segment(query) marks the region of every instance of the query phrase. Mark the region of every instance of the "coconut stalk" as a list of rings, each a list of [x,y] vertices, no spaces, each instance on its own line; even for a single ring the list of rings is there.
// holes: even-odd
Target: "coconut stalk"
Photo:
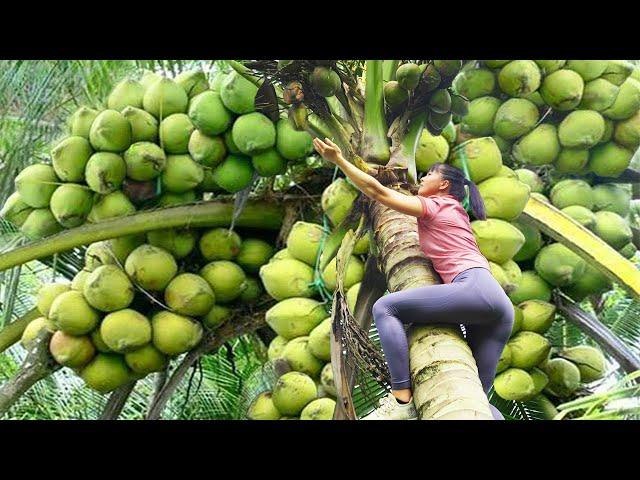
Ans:
[[[428,325],[411,327],[408,332],[410,364],[414,402],[420,419],[457,419],[461,420],[482,419],[493,419],[488,400],[478,376],[477,366],[470,349],[458,330],[449,326]],[[393,292],[441,283],[428,258],[424,255],[419,246],[416,219],[400,213],[374,201],[370,209],[373,223],[374,237],[379,253],[378,260],[381,270],[386,277],[389,291]]]
[[[34,340],[24,361],[20,369],[15,376],[4,383],[0,389],[0,416],[1,418],[18,399],[36,383],[61,368],[53,359],[50,355],[48,345],[53,334],[44,328]]]
[[[100,417],[100,420],[117,420],[126,402],[134,388],[138,380],[134,380],[119,388],[112,393],[107,403],[103,412]]]
[[[93,224],[88,224],[72,229],[67,230],[3,254],[0,258],[0,271],[57,253],[99,241],[129,235],[143,233],[153,230],[181,227],[225,227],[230,225],[235,207],[232,203],[213,202],[209,201],[139,212]],[[275,230],[280,228],[283,214],[281,205],[267,202],[263,201],[249,201],[235,222],[235,226]]]
[[[389,146],[387,138],[387,128],[384,109],[382,60],[366,60],[366,74],[364,120],[362,139],[360,154],[365,161],[377,164],[384,165],[388,162],[390,157]]]
[[[0,354],[20,340],[27,325],[33,320],[41,316],[40,312],[35,308],[34,308],[18,319],[6,325],[0,332]]]

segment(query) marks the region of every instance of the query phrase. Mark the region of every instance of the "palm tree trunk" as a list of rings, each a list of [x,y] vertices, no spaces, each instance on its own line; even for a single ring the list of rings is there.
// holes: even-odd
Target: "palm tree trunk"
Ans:
[[[488,400],[480,383],[476,364],[470,349],[459,331],[449,326],[429,326],[411,327],[408,333],[411,374],[414,400],[420,419],[493,419]],[[371,205],[371,213],[380,269],[386,277],[389,291],[393,292],[440,283],[429,259],[425,257],[419,246],[416,220],[412,217],[399,213],[376,202]]]

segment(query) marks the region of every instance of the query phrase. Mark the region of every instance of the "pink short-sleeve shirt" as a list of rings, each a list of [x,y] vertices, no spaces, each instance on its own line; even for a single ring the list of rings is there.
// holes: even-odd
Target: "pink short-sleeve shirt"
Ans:
[[[490,270],[489,263],[480,251],[471,228],[469,216],[459,201],[453,195],[424,197],[417,195],[423,206],[423,214],[417,220],[420,245],[424,253],[432,262],[434,268],[441,277],[444,283],[451,283],[457,274],[467,269],[475,267],[482,267]]]

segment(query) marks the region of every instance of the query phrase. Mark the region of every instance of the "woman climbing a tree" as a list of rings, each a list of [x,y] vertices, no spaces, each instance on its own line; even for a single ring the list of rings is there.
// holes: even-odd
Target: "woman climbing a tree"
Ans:
[[[501,353],[510,335],[514,318],[513,304],[491,273],[488,261],[480,252],[471,228],[469,216],[461,204],[465,196],[465,185],[469,186],[471,208],[475,217],[482,220],[486,219],[484,204],[476,185],[465,177],[461,170],[449,164],[437,163],[422,177],[417,196],[408,196],[384,186],[373,177],[360,170],[344,158],[339,147],[326,137],[324,141],[316,138],[313,145],[323,158],[337,165],[361,192],[373,200],[401,213],[416,217],[421,248],[444,283],[391,293],[379,299],[373,306],[373,314],[391,376],[392,393],[382,399],[378,408],[364,418],[373,420],[418,419],[412,396],[408,344],[404,324],[465,324],[466,339],[473,353],[484,390],[487,394],[492,386]],[[491,406],[495,419],[504,419],[499,411]]]

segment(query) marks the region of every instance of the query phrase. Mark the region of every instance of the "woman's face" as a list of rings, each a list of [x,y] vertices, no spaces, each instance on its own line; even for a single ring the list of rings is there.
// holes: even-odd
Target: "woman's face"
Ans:
[[[418,194],[425,197],[439,193],[447,193],[449,188],[449,181],[443,179],[439,171],[437,169],[430,171],[421,178]]]

